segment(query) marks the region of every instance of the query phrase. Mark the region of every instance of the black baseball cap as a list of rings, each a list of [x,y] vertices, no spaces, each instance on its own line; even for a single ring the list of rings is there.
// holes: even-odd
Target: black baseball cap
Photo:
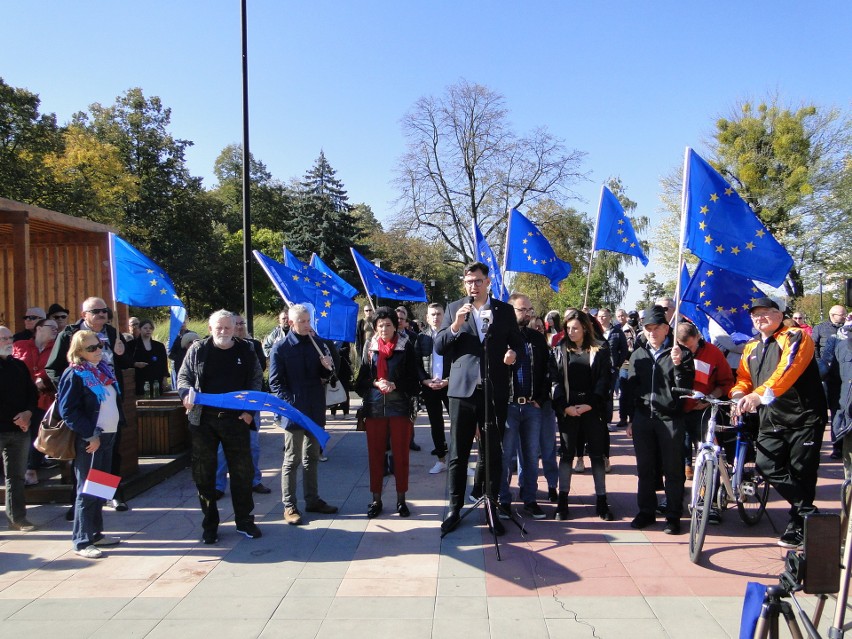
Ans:
[[[759,297],[753,299],[749,312],[753,312],[757,308],[772,308],[776,310],[780,310],[778,305],[775,301],[768,297]]]

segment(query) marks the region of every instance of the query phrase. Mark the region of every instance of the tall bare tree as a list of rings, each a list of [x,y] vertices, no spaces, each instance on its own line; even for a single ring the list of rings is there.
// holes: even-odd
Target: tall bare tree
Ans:
[[[401,192],[398,202],[398,220],[427,239],[444,241],[461,262],[469,261],[474,254],[471,235],[473,220],[477,223],[495,251],[502,251],[507,217],[510,210],[546,197],[562,204],[575,196],[570,187],[585,177],[580,165],[586,153],[566,149],[564,142],[550,134],[545,128],[538,128],[525,137],[510,128],[504,97],[484,86],[463,80],[449,87],[441,97],[428,96],[420,98],[402,120],[402,127],[408,143],[406,152],[401,158],[396,183]]]

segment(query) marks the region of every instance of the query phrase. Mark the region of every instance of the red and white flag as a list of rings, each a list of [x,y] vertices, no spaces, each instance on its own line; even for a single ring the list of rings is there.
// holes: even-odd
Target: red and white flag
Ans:
[[[99,497],[108,501],[113,498],[121,479],[119,475],[114,475],[95,469],[91,469],[84,484],[82,492],[91,496]]]

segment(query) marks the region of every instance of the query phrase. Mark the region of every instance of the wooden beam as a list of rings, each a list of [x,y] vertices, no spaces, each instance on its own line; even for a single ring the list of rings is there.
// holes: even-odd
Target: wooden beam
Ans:
[[[29,304],[29,279],[30,248],[28,219],[25,213],[23,216],[15,215],[11,225],[12,229],[13,245],[13,306],[11,312],[16,328],[16,332],[24,329],[23,316]]]

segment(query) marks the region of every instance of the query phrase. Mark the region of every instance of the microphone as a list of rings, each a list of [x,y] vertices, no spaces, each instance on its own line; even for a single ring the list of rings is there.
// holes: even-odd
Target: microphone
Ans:
[[[468,301],[468,303],[472,305],[473,304],[475,300],[474,296],[469,296]],[[469,312],[465,314],[465,321],[469,320],[470,316]]]

